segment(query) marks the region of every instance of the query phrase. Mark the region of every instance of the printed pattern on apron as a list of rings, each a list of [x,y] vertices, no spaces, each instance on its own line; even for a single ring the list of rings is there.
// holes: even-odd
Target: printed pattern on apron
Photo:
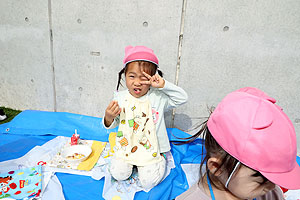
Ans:
[[[143,166],[156,163],[161,161],[162,157],[160,155],[157,138],[156,132],[156,128],[153,121],[151,104],[148,98],[144,100],[140,100],[128,94],[121,109],[120,118],[120,122],[118,131],[116,137],[116,157],[125,161],[130,164],[139,166]]]

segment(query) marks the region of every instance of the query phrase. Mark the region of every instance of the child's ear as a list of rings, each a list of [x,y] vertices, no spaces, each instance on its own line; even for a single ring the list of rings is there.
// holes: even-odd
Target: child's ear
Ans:
[[[221,164],[221,160],[215,157],[212,157],[208,159],[207,163],[206,163],[208,168],[210,172],[216,176],[218,176],[222,173],[221,169],[219,169]]]

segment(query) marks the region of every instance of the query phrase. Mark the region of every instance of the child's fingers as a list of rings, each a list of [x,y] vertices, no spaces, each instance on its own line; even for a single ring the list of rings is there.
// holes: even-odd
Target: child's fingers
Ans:
[[[111,101],[107,107],[108,110],[111,109],[114,104],[114,101]]]
[[[158,83],[160,79],[158,78],[160,78],[158,74],[157,73],[154,77],[154,81]]]
[[[142,73],[147,77],[145,78],[151,79],[151,76],[145,72],[143,70]]]
[[[122,109],[120,107],[116,115],[119,115],[120,114]]]
[[[117,102],[116,101],[112,107],[112,110],[118,110],[119,108],[119,106]]]
[[[117,104],[113,109],[113,113],[114,115],[118,115],[118,113],[120,110],[119,106]]]
[[[158,74],[156,74],[157,78],[160,79],[164,79]]]
[[[151,81],[141,81],[140,83],[143,85],[151,85]]]
[[[118,102],[113,100],[114,101],[111,101],[107,108],[110,109],[111,109],[117,105],[118,105]]]
[[[117,107],[113,112],[113,116],[114,118],[120,114],[121,112],[121,108]]]
[[[114,111],[118,106],[118,105],[117,101],[112,101],[108,107],[107,109],[112,112],[114,112]]]
[[[114,108],[119,106],[117,101],[114,101],[113,104],[112,108],[113,107]]]

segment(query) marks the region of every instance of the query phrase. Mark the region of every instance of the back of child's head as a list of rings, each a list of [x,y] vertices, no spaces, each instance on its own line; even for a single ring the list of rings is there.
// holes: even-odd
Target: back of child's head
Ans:
[[[300,168],[296,161],[297,152],[296,135],[293,125],[291,121],[279,106],[275,104],[276,100],[270,97],[263,92],[255,88],[248,87],[240,89],[229,94],[224,98],[212,113],[207,122],[207,135],[211,135],[211,138],[224,150],[232,157],[250,168],[259,172],[270,181],[285,188],[292,189],[300,189]],[[208,153],[218,150],[206,145]],[[206,141],[211,145],[214,141]],[[236,165],[233,163],[230,168]]]
[[[141,70],[145,71],[146,73],[152,76],[158,72],[159,76],[163,76],[163,74],[159,69],[158,71],[159,64],[157,56],[154,54],[153,50],[145,46],[134,46],[136,47],[131,46],[127,46],[125,49],[125,56],[123,60],[124,65],[122,69],[119,73],[118,79],[117,90],[119,89],[119,85],[121,84],[121,78],[123,73],[126,74],[127,68],[130,63],[137,62],[138,64],[141,68]]]
[[[200,136],[204,139],[205,153],[206,153],[201,163],[200,168],[201,170],[204,165],[205,165],[206,168],[206,173],[212,184],[216,187],[220,189],[222,189],[222,183],[220,183],[217,179],[212,176],[210,176],[208,172],[209,170],[208,165],[206,165],[205,164],[207,163],[208,159],[212,157],[217,157],[220,161],[221,159],[220,165],[216,167],[215,173],[219,173],[220,172],[225,173],[228,175],[232,172],[238,162],[238,160],[233,157],[222,148],[214,138],[210,132],[207,126],[207,121],[205,121],[202,125],[201,129],[187,141],[183,142],[184,143],[188,143],[196,139]],[[203,172],[204,171],[200,170],[200,177],[203,177]],[[202,147],[202,151],[204,154],[204,150]]]

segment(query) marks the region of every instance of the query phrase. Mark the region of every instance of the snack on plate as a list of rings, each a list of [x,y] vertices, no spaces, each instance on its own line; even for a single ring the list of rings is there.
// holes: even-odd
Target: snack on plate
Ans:
[[[76,159],[80,159],[86,157],[82,154],[78,153],[74,153],[73,155],[67,156],[67,159],[75,160]]]
[[[84,161],[85,160],[89,157],[92,152],[92,150],[90,146],[86,145],[73,145],[68,147],[67,147],[62,150],[61,155],[67,162],[75,163]]]

